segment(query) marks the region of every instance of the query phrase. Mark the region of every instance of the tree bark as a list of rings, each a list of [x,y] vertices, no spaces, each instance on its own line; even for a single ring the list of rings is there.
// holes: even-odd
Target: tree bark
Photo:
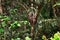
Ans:
[[[3,13],[2,6],[2,0],[0,0],[0,13]]]

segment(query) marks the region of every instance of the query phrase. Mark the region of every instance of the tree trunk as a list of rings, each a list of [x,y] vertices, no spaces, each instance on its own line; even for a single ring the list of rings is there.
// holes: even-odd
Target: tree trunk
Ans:
[[[2,0],[0,0],[0,13],[3,13],[2,6]]]

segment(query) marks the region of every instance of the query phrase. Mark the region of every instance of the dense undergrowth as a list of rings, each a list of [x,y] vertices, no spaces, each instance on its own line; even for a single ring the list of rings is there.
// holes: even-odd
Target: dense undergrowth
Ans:
[[[38,9],[39,12],[38,12],[39,13],[37,18],[37,21],[36,24],[34,25],[34,38],[32,39],[30,33],[31,33],[31,27],[33,26],[31,24],[28,18],[28,14],[24,8],[26,7],[22,6],[22,4],[27,5],[28,6],[27,9],[29,9],[30,10],[30,4],[31,4],[31,2],[27,0],[25,1],[25,0],[17,0],[16,2],[15,0],[6,0],[6,1],[2,2],[2,5],[3,5],[3,10],[4,12],[3,13],[0,13],[0,40],[33,40],[34,39],[34,40],[60,40],[60,36],[57,35],[60,35],[60,33],[59,32],[60,32],[60,19],[58,15],[60,14],[56,15],[54,14],[54,11],[55,9],[52,8],[57,6],[57,5],[60,5],[59,3],[54,4],[51,0],[50,1],[47,1],[47,0],[46,1],[43,1],[43,0],[37,1],[37,2],[34,1],[35,3],[34,3],[34,8],[35,8],[35,6],[39,6],[41,4],[42,7],[41,10]],[[23,3],[19,5],[19,3]],[[59,32],[56,31],[59,31]],[[38,3],[38,2],[40,2]],[[48,9],[50,9],[48,10]],[[52,2],[52,3],[51,2]],[[39,4],[39,5],[38,5]],[[56,33],[56,34],[55,34]]]

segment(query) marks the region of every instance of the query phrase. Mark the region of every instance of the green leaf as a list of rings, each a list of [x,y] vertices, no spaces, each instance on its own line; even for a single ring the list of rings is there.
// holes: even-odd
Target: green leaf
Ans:
[[[12,38],[11,40],[22,40],[19,38],[14,38],[16,39]]]
[[[6,26],[6,22],[4,20],[2,23],[2,27],[5,27]]]
[[[17,24],[18,22],[19,21],[15,21],[14,24]]]
[[[21,26],[19,22],[18,21],[14,21],[11,25],[10,28],[14,28],[19,27]]]
[[[19,24],[17,24],[17,26],[22,26]]]
[[[60,5],[60,3],[57,3],[53,5],[53,7],[58,6]]]
[[[10,28],[14,28],[17,27],[13,24],[11,24]]]
[[[28,36],[24,38],[26,39],[24,40],[31,40],[31,37],[30,39]]]
[[[3,20],[6,21],[10,20],[10,17],[6,16],[4,16]]]
[[[54,34],[54,38],[51,38],[51,40],[60,40],[60,33],[58,32]]]
[[[0,33],[5,31],[4,30],[3,28],[0,28]]]
[[[13,38],[10,40],[15,40]]]
[[[2,18],[1,14],[0,17],[1,18]]]
[[[24,21],[24,24],[27,24],[27,21]]]
[[[20,40],[20,38],[16,38],[15,40]]]
[[[56,5],[60,5],[60,3],[56,3]]]

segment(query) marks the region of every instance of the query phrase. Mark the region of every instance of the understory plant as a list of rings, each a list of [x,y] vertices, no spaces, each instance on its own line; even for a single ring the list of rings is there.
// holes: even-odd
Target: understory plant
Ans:
[[[52,40],[60,40],[60,32],[56,32],[58,33],[55,33],[53,37],[49,38]]]

